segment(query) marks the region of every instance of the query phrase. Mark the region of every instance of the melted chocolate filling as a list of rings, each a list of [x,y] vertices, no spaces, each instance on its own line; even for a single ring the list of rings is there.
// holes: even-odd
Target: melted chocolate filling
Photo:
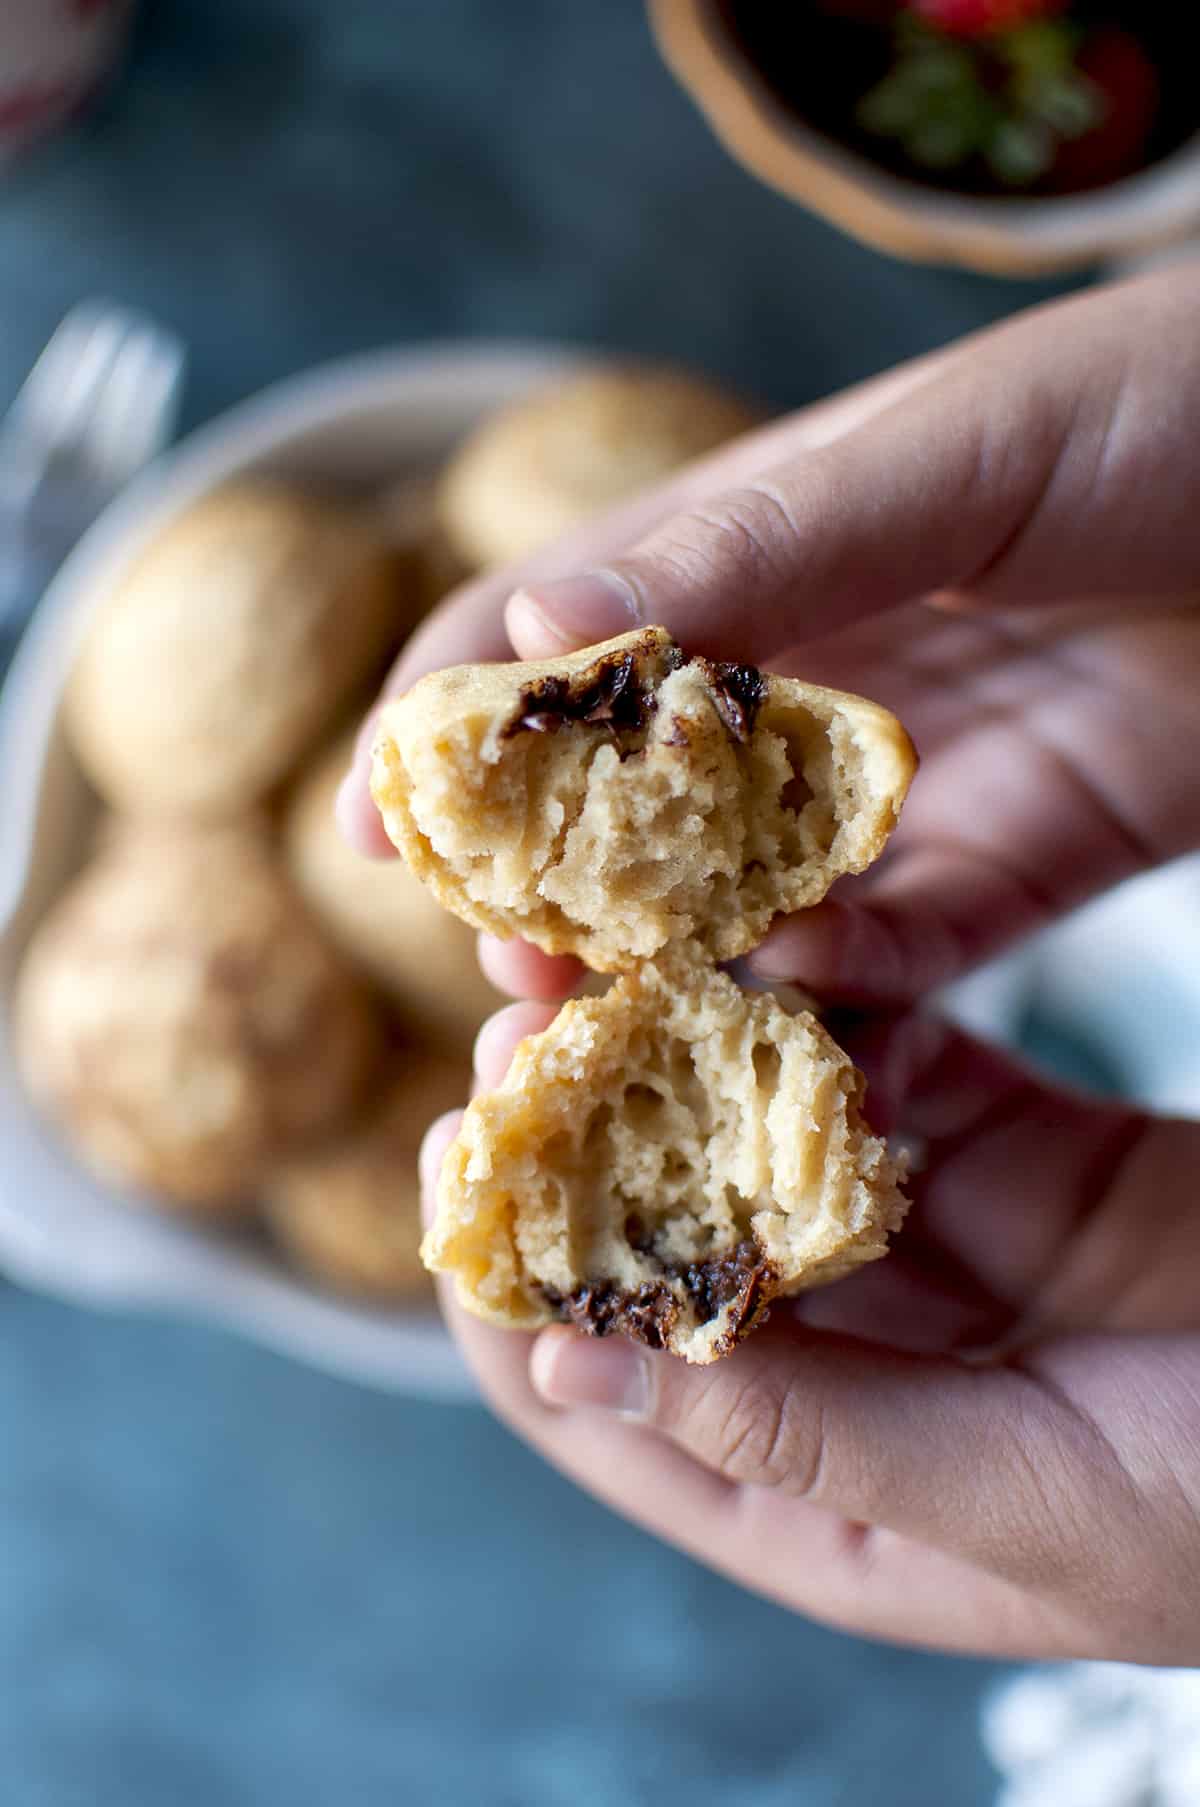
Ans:
[[[620,1289],[608,1283],[589,1284],[565,1296],[550,1288],[541,1288],[546,1301],[562,1320],[571,1322],[590,1336],[602,1337],[619,1332],[654,1349],[663,1349],[679,1313],[679,1305],[665,1282],[647,1282],[636,1289]]]
[[[549,675],[523,689],[515,713],[504,731],[505,739],[523,731],[551,733],[568,723],[602,727],[613,733],[642,731],[658,706],[652,682],[639,681],[635,652],[607,656],[573,678]],[[748,742],[759,710],[767,694],[768,681],[762,672],[752,666],[700,658],[695,659],[711,689],[714,705],[731,739]],[[663,649],[661,656],[668,670],[675,670],[685,661],[679,647]],[[675,721],[666,739],[669,745],[687,744],[685,724]]]
[[[714,705],[731,737],[744,743],[750,739],[758,712],[767,696],[768,679],[757,667],[725,661],[713,661],[701,657],[696,660],[712,689]]]
[[[619,1332],[654,1349],[665,1348],[682,1309],[669,1281],[681,1281],[700,1324],[707,1324],[731,1305],[729,1332],[720,1339],[721,1353],[727,1352],[745,1332],[766,1316],[765,1286],[774,1273],[755,1240],[746,1239],[727,1256],[683,1265],[664,1265],[663,1278],[646,1282],[635,1289],[619,1287],[610,1282],[592,1282],[565,1295],[550,1287],[539,1288],[545,1300],[561,1319],[572,1322],[587,1334],[601,1337]],[[645,1248],[640,1220],[630,1219],[634,1227],[630,1239],[634,1247]]]
[[[507,736],[525,730],[543,733],[552,732],[568,722],[634,731],[643,727],[655,705],[653,695],[637,683],[634,654],[628,652],[600,662],[577,680],[551,675],[529,686],[522,692],[516,714],[505,731]]]

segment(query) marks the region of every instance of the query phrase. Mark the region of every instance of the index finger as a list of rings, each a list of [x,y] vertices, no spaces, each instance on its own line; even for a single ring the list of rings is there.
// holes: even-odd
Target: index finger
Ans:
[[[762,663],[808,640],[942,590],[1000,605],[1193,594],[1200,579],[1200,517],[1193,484],[1178,477],[1191,468],[1200,354],[1193,328],[1200,269],[1193,266],[1032,311],[936,361],[931,375],[822,444],[779,442],[780,458],[681,508],[630,549],[593,572],[527,586],[508,606],[508,632],[522,657],[544,657],[655,623],[709,657]]]
[[[384,684],[382,697],[401,694],[430,672],[461,663],[488,662],[563,650],[561,644],[513,646],[506,623],[505,606],[513,594],[602,562],[633,545],[684,508],[699,506],[706,495],[747,480],[788,450],[812,450],[832,442],[935,376],[948,353],[934,352],[758,430],[694,464],[672,478],[545,547],[518,566],[487,573],[459,587],[427,619],[409,641]],[[386,858],[393,853],[368,792],[374,710],[360,731],[354,759],[339,796],[338,817],[343,834],[362,854]]]
[[[948,353],[938,350],[768,424],[702,458],[661,483],[585,523],[518,564],[487,572],[460,586],[414,633],[385,682],[384,695],[403,693],[427,673],[456,664],[512,658],[516,656],[504,623],[504,605],[517,590],[556,579],[622,553],[676,513],[731,485],[746,481],[791,451],[817,448],[848,432],[936,374]]]

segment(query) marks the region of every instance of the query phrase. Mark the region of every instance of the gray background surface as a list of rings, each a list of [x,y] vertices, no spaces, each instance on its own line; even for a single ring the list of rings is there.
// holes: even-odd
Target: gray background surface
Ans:
[[[17,1807],[223,1807],[421,1802],[557,1807],[716,1802],[778,1807],[984,1807],[993,1790],[974,1724],[989,1667],[876,1648],[805,1624],[708,1575],[578,1495],[478,1411],[403,1402],[326,1379],[220,1334],[175,1322],[93,1316],[0,1287],[0,1799]],[[400,6],[384,0],[160,0],[146,6],[129,72],[96,119],[0,179],[0,406],[68,305],[95,293],[146,307],[181,329],[193,352],[185,425],[312,361],[379,344],[473,336],[565,339],[691,360],[784,406],[811,398],[1052,292],[885,262],[756,186],[726,159],[656,59],[637,0],[449,0]]]

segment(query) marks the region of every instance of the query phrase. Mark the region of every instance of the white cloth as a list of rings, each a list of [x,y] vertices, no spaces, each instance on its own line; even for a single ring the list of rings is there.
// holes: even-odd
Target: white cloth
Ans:
[[[1153,1670],[1117,1664],[1074,1664],[1024,1672],[999,1687],[984,1704],[981,1727],[985,1749],[1004,1779],[995,1807],[1200,1807],[1200,1670]]]

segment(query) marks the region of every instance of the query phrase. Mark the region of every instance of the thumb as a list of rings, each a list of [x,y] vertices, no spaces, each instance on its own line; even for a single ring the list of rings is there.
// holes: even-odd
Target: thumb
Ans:
[[[1189,411],[1180,401],[1200,383],[1200,352],[1189,326],[1200,291],[1200,275],[1193,269],[1109,289],[1030,313],[957,349],[933,376],[822,446],[773,434],[757,475],[688,505],[595,571],[520,589],[507,607],[508,634],[521,657],[547,657],[655,622],[712,656],[764,660],[803,640],[929,593],[955,589],[996,603],[1069,600],[1181,587],[1181,573],[1200,571],[1200,523],[1185,486],[1164,479],[1188,457]]]
[[[654,1429],[725,1480],[822,1507],[844,1519],[914,1539],[1019,1584],[1055,1587],[1084,1572],[1124,1573],[1143,1560],[1148,1521],[1167,1547],[1174,1513],[1181,1550],[1194,1538],[1193,1496],[1200,1473],[1189,1435],[1200,1359],[1187,1338],[1068,1338],[1003,1366],[973,1366],[947,1359],[909,1355],[837,1336],[812,1334],[782,1320],[725,1361],[699,1369],[622,1341],[591,1342],[560,1326],[542,1333],[533,1349],[530,1378],[549,1404],[605,1406]]]

